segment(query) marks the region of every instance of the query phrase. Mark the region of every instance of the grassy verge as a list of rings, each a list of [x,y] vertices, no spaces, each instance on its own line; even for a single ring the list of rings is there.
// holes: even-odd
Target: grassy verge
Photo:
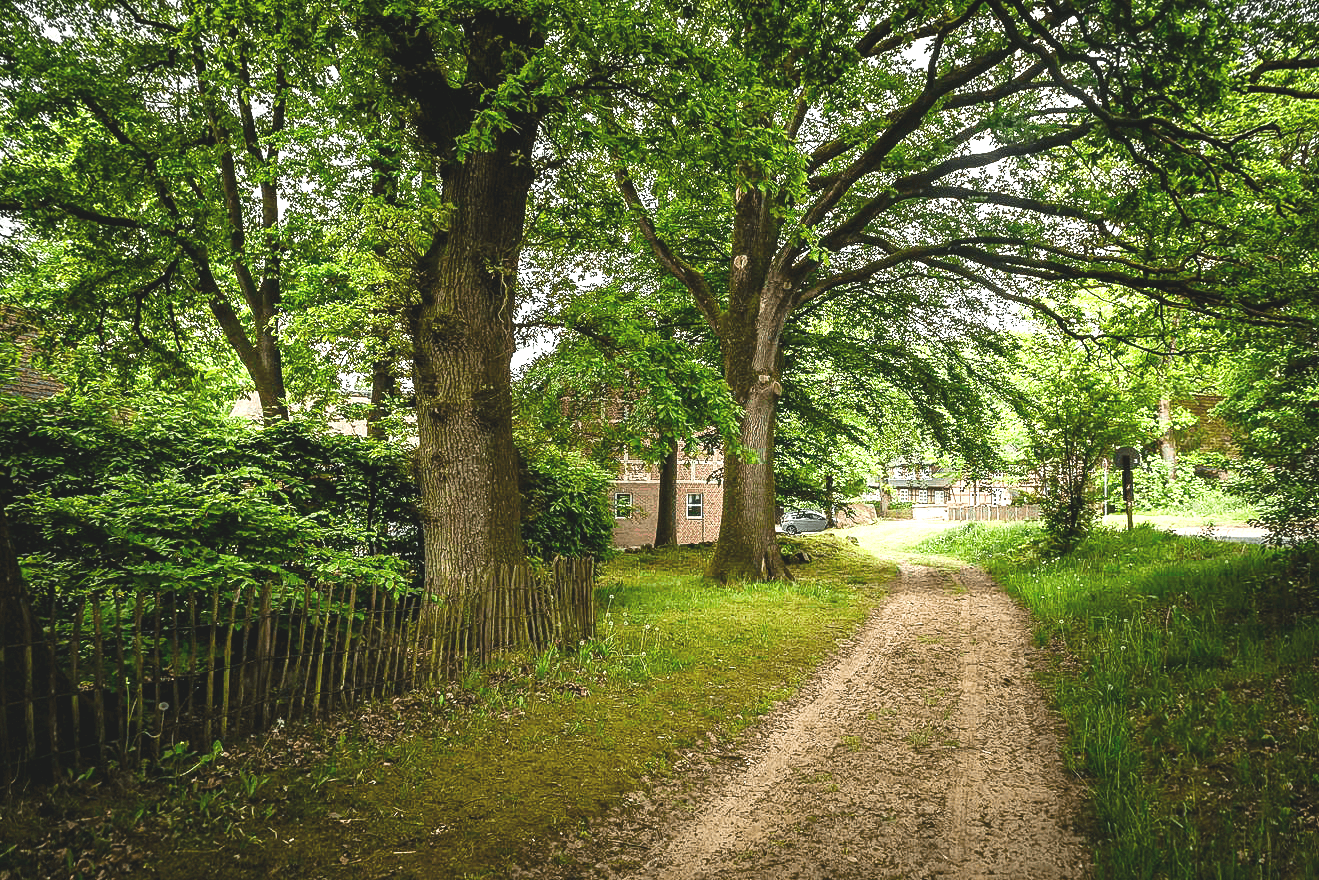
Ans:
[[[570,833],[669,766],[679,752],[734,734],[796,688],[876,604],[891,573],[841,539],[823,536],[792,541],[813,556],[791,583],[718,586],[700,578],[707,551],[692,549],[625,555],[605,566],[597,591],[601,623],[597,639],[563,651],[513,655],[442,690],[367,706],[327,724],[278,731],[241,747],[180,753],[164,772],[148,776],[121,772],[103,783],[97,775],[4,804],[0,816],[0,880],[34,877],[285,878],[501,877],[520,851],[544,852],[547,842]]]
[[[1210,529],[1220,526],[1244,526],[1255,516],[1255,512],[1247,507],[1214,515],[1161,511],[1133,511],[1133,521],[1138,524],[1147,524],[1153,527],[1163,529],[1185,528]],[[1103,517],[1103,524],[1113,529],[1126,529],[1126,513],[1110,513]]]
[[[1034,613],[1036,643],[1049,648],[1054,660],[1048,676],[1058,706],[1070,727],[1070,762],[1089,782],[1099,825],[1098,873],[1100,877],[1245,878],[1319,878],[1319,606],[1312,578],[1275,551],[1174,536],[1145,526],[1131,532],[1099,531],[1066,560],[1043,560],[1032,552],[1033,526],[991,527],[975,524],[928,539],[919,549],[980,562]]]

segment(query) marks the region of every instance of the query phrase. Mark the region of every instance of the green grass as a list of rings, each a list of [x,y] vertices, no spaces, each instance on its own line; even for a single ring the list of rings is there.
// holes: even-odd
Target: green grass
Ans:
[[[583,832],[586,821],[620,802],[622,795],[667,772],[678,755],[730,737],[791,692],[872,610],[893,572],[834,535],[792,540],[814,556],[791,583],[719,585],[701,579],[706,551],[688,549],[624,555],[605,566],[596,593],[601,618],[597,639],[561,650],[512,655],[443,689],[360,708],[330,724],[287,730],[213,755],[180,754],[164,775],[119,774],[102,784],[98,775],[6,804],[0,815],[0,877],[95,877],[103,868],[130,868],[133,876],[170,878],[341,877],[503,877],[518,848],[541,855],[548,841]]]
[[[1240,878],[1307,878],[1319,876],[1319,606],[1312,575],[1298,570],[1278,551],[1175,536],[1144,526],[1129,532],[1100,530],[1065,560],[1040,559],[1032,551],[1039,534],[1033,525],[996,527],[974,524],[926,540],[919,550],[960,556],[983,565],[1035,615],[1035,640],[1053,659],[1046,678],[1070,730],[1069,761],[1090,785],[1100,841],[1096,857],[1099,877]]]
[[[1240,508],[1212,514],[1203,514],[1161,511],[1133,511],[1133,523],[1146,524],[1162,529],[1185,528],[1202,528],[1220,526],[1246,525],[1256,514],[1252,508]],[[1126,529],[1126,513],[1111,513],[1103,517],[1103,524],[1111,528]]]

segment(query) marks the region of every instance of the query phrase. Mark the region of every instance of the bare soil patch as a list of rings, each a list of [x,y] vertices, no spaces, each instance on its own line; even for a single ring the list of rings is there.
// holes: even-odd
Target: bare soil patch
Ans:
[[[780,707],[737,741],[691,752],[672,776],[639,793],[574,841],[562,841],[525,859],[521,877],[692,880],[696,878],[1031,878],[1084,878],[1091,858],[1081,826],[1081,792],[1059,758],[1059,724],[1030,672],[1029,618],[978,569],[933,568],[905,563],[888,596],[866,624],[790,703]]]

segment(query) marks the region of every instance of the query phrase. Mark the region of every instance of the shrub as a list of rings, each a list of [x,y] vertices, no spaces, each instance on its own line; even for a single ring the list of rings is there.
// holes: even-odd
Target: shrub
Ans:
[[[1060,348],[1053,359],[1041,364],[1030,388],[1036,404],[1025,420],[1029,447],[1035,466],[1039,489],[1038,501],[1048,544],[1053,553],[1066,554],[1076,547],[1092,529],[1099,515],[1100,496],[1095,477],[1098,463],[1118,446],[1141,442],[1153,433],[1153,420],[1140,404],[1139,395],[1118,386],[1111,375],[1083,359],[1075,352]]]
[[[1142,511],[1158,511],[1175,514],[1212,516],[1236,513],[1247,503],[1226,488],[1225,481],[1198,476],[1195,468],[1201,457],[1194,454],[1181,454],[1178,459],[1176,480],[1171,479],[1169,469],[1162,459],[1154,455],[1147,459],[1146,466],[1136,469],[1133,475],[1134,481],[1135,506]]]
[[[0,501],[9,509],[15,550],[34,587],[43,594],[102,590],[179,589],[207,590],[219,583],[227,592],[254,582],[340,582],[352,575],[395,592],[406,587],[406,569],[416,570],[418,534],[407,453],[301,424],[280,424],[263,428],[162,401],[144,401],[129,410],[116,401],[63,395],[43,401],[7,401],[0,413]]]
[[[1319,431],[1319,360],[1314,333],[1294,339],[1279,339],[1276,346],[1250,348],[1237,365],[1232,389],[1217,411],[1235,427],[1241,456],[1238,465],[1239,489],[1260,507],[1259,519],[1277,543],[1306,545],[1309,553],[1319,552]]]
[[[557,556],[584,556],[605,557],[611,552],[614,522],[609,493],[613,475],[578,453],[561,449],[551,444],[535,441],[525,433],[519,433],[517,440],[521,459],[520,476],[522,503],[522,534],[529,555],[548,561]]]

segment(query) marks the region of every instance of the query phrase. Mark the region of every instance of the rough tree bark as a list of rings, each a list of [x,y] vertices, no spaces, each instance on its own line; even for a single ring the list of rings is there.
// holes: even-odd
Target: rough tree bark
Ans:
[[[743,445],[755,455],[754,459],[728,455],[725,463],[723,505],[717,546],[707,569],[707,576],[719,581],[785,579],[791,578],[775,538],[773,449],[776,406],[782,388],[771,374],[759,374],[749,388],[734,388],[734,395],[745,411],[740,438]]]
[[[619,190],[661,265],[686,286],[720,342],[725,380],[735,401],[744,409],[739,439],[746,456],[728,455],[723,478],[723,505],[716,549],[706,570],[707,576],[718,581],[791,578],[776,541],[773,451],[777,404],[781,393],[781,336],[800,278],[788,277],[786,263],[775,252],[782,222],[769,198],[755,189],[740,189],[736,195],[727,309],[723,307],[703,276],[678,256],[658,234],[626,169],[615,170]]]
[[[516,455],[513,442],[510,361],[514,351],[513,322],[518,263],[529,194],[534,178],[531,157],[540,119],[539,110],[509,111],[488,144],[462,153],[457,141],[470,132],[485,101],[510,74],[507,59],[533,54],[544,46],[544,37],[516,15],[485,11],[463,22],[464,83],[453,85],[435,51],[451,49],[414,19],[383,17],[376,21],[389,41],[395,67],[395,87],[411,107],[411,128],[438,164],[446,216],[414,270],[417,301],[409,310],[419,441],[417,464],[426,582],[433,594],[445,594],[458,579],[478,575],[491,565],[522,562],[525,552],[521,537]]]
[[[739,440],[750,456],[728,456],[725,466],[723,507],[717,546],[705,573],[715,581],[791,579],[775,536],[775,482],[773,461],[777,405],[783,389],[778,378],[782,367],[781,334],[790,309],[790,296],[796,285],[773,265],[781,225],[768,198],[756,190],[741,190],[736,197],[733,230],[733,257],[729,283],[729,306],[717,324],[724,361],[724,375],[734,399],[744,410]]]
[[[441,233],[418,267],[419,306],[413,309],[411,324],[419,438],[418,461],[420,504],[428,583],[439,583],[448,577],[482,571],[492,563],[515,563],[523,560],[516,458],[513,442],[510,363],[513,352],[513,288],[531,175],[526,161],[518,169],[510,154],[528,156],[535,131],[509,138],[504,152],[472,156],[446,178],[444,196],[455,208],[449,229]]]
[[[825,499],[825,514],[827,527],[832,529],[837,527],[837,522],[835,514],[835,502],[834,475],[828,472],[825,479],[824,495]]]
[[[662,460],[660,465],[658,506],[654,547],[677,545],[677,475],[679,459],[679,451],[676,444]]]

